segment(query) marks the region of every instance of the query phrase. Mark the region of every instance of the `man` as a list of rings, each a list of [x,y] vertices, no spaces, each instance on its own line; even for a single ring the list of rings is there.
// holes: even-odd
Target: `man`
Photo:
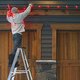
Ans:
[[[14,58],[15,56],[15,55],[17,48],[21,47],[22,39],[22,32],[25,32],[24,26],[25,28],[24,22],[25,21],[23,21],[26,16],[28,16],[28,14],[29,14],[31,10],[32,4],[29,4],[29,5],[25,11],[20,13],[19,14],[18,8],[14,7],[10,10],[7,12],[7,18],[8,22],[12,23],[11,24],[11,28],[13,39],[13,41],[14,47],[12,52],[9,56],[9,66],[11,66]],[[15,66],[18,66],[18,62],[17,62]]]

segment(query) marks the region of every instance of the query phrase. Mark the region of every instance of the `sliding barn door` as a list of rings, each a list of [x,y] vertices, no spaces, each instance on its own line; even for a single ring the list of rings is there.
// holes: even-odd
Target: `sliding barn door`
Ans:
[[[57,80],[80,80],[80,31],[57,31]]]
[[[26,55],[28,59],[29,63],[33,78],[33,80],[35,80],[36,76],[36,69],[35,71],[36,65],[35,66],[36,62],[35,64],[36,60],[36,58],[37,60],[39,56],[38,51],[39,53],[39,46],[38,46],[40,42],[39,41],[39,32],[36,30],[27,30],[24,34],[23,32],[22,41],[22,47],[26,48],[24,49],[26,53]],[[10,31],[0,31],[0,80],[7,80],[7,79],[9,72],[10,68],[8,68],[8,59],[9,53],[10,55],[13,47],[13,44],[12,35]],[[17,75],[15,80],[27,80],[27,79],[25,75],[25,74],[21,75]],[[20,63],[20,67],[18,68],[23,69],[24,68],[22,63],[18,62]]]

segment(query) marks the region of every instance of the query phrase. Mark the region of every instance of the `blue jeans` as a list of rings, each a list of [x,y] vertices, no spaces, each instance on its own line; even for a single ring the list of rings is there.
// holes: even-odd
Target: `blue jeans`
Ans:
[[[22,35],[18,33],[17,33],[13,35],[13,48],[12,52],[9,56],[9,65],[12,65],[14,58],[18,47],[19,48],[20,48],[22,43]]]
[[[14,46],[13,49],[12,54],[15,54],[18,47],[19,48],[20,48],[22,43],[22,35],[18,33],[17,33],[13,35],[13,42]]]

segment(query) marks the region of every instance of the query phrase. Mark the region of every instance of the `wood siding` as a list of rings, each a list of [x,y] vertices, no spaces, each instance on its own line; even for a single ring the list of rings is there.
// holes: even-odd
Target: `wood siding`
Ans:
[[[52,34],[52,59],[53,59],[57,60],[58,64],[57,62],[57,80],[79,80],[80,76],[79,78],[80,72],[80,59],[79,61],[80,57],[80,48],[79,50],[80,44],[80,24],[51,24]],[[36,73],[35,64],[36,66],[35,60],[37,59],[41,59],[41,34],[42,24],[34,23],[32,24],[27,24],[25,28],[26,28],[26,32],[24,33],[23,34],[22,46],[25,47],[26,47],[26,52],[29,54],[25,54],[28,56],[29,60],[30,66],[34,80],[36,80]],[[11,51],[13,46],[12,37],[10,30],[10,26],[9,24],[0,24],[0,80],[6,80],[8,75],[9,70],[8,65],[8,55],[9,55]],[[18,75],[20,76],[16,76],[16,80],[26,80],[26,79],[25,75]],[[7,27],[8,25],[9,27]],[[27,50],[28,48],[28,52]]]
[[[57,74],[59,75],[58,80],[79,80],[80,78],[80,48],[79,50],[80,46],[80,31],[58,31],[57,34],[57,59],[59,64],[58,65],[58,69],[57,67],[58,71]]]
[[[51,27],[52,25],[53,39],[52,43],[53,45],[53,53],[54,51],[53,55],[53,59],[56,54],[57,65],[56,70],[57,68],[57,74],[56,74],[57,76],[57,80],[78,80],[80,79],[79,75],[80,77],[80,67],[79,69],[80,65],[80,57],[79,55],[80,51],[79,46],[80,48],[80,24],[65,24],[60,23],[56,24],[52,24]]]
[[[40,41],[41,37],[40,39],[41,32],[40,28],[41,30],[41,25],[39,24],[31,24],[30,26],[29,24],[29,28],[28,26],[25,33],[23,33],[22,46],[23,47],[27,48],[25,49],[27,57],[28,57],[31,71],[32,73],[33,79],[35,80],[36,76],[36,69],[35,71],[36,67],[36,62],[35,64],[36,60],[35,62],[36,59],[40,59],[40,56],[41,58],[39,51],[40,53],[40,43],[41,39]],[[1,30],[0,33],[0,72],[1,76],[0,74],[0,80],[7,80],[9,70],[8,65],[8,57],[12,50],[13,46],[12,35],[10,31],[10,29],[6,30],[8,31],[4,30]],[[22,75],[18,75],[17,74],[16,79],[16,80],[20,79],[18,80],[24,80],[22,79],[26,80],[26,79],[25,75],[20,76]]]
[[[0,32],[0,71],[1,69],[0,74],[1,72],[0,79],[2,80],[6,80],[7,78],[7,74],[5,73],[8,73],[8,67],[7,69],[8,63],[7,65],[8,61],[8,52],[9,54],[8,49],[8,33],[3,31],[4,32]],[[5,76],[5,77],[2,76],[6,75]]]

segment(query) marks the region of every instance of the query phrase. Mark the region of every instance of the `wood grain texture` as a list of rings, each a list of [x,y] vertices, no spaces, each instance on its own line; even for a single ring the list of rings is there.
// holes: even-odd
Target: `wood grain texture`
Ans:
[[[78,37],[80,32],[78,31],[66,31],[62,30],[64,31],[57,31],[57,38],[58,36],[57,41],[58,46],[57,44],[58,47],[57,52],[57,57],[58,55],[57,59],[59,63],[58,68],[59,66],[58,72],[59,70],[59,73],[57,72],[59,76],[60,79],[58,80],[79,80],[80,78],[79,74],[80,76],[79,72],[80,68],[79,69],[80,65],[80,60],[78,59],[79,57],[78,58],[79,54],[79,50],[78,52],[80,46],[77,44],[80,44],[78,41],[79,41],[79,37]]]
[[[40,48],[41,43],[40,45],[41,41],[40,43],[41,39],[41,28],[42,24],[28,24],[26,28],[26,32],[24,34],[23,32],[22,41],[22,47],[23,47],[27,48],[25,49],[26,53],[27,58],[28,56],[31,72],[32,72],[33,80],[35,80],[36,76],[36,65],[35,61],[36,59],[40,59],[41,57],[40,51],[41,52],[40,50],[41,46]],[[8,75],[9,71],[8,64],[8,59],[9,53],[10,55],[13,47],[12,33],[11,35],[10,27],[6,27],[6,26],[7,25],[4,24],[0,25],[1,28],[3,25],[3,29],[0,30],[0,69],[1,73],[0,71],[1,77],[0,75],[0,80],[7,80]],[[24,76],[26,75],[17,75],[15,80],[25,80],[28,79]],[[20,68],[19,66],[20,69],[24,67],[22,67],[23,65],[22,63]]]
[[[0,32],[0,53],[1,59],[0,57],[1,65],[1,80],[6,80],[7,78],[7,74],[5,73],[8,73],[7,66],[8,66],[7,62],[8,64],[8,33],[4,31],[5,32]],[[5,77],[2,76],[6,75],[5,76]]]
[[[79,75],[80,75],[80,48],[79,50],[80,44],[80,24],[63,24],[57,23],[59,24],[51,24],[52,32],[52,58],[54,59],[58,59],[56,60],[60,63],[57,64],[57,79],[60,80],[78,80],[80,79]],[[31,69],[34,80],[35,80],[36,75],[36,71],[35,67],[36,63],[35,62],[36,59],[41,59],[41,34],[42,24],[34,23],[30,24],[26,24],[26,32],[24,33],[23,34],[22,46],[27,48],[26,51],[29,54],[26,54],[29,58],[30,67]],[[8,55],[9,55],[11,51],[13,46],[12,37],[10,30],[10,25],[9,27],[5,26],[10,24],[0,24],[0,60],[1,80],[6,80],[6,79],[8,75]],[[16,80],[26,80],[26,79],[25,75],[18,75],[20,76],[16,76]]]

